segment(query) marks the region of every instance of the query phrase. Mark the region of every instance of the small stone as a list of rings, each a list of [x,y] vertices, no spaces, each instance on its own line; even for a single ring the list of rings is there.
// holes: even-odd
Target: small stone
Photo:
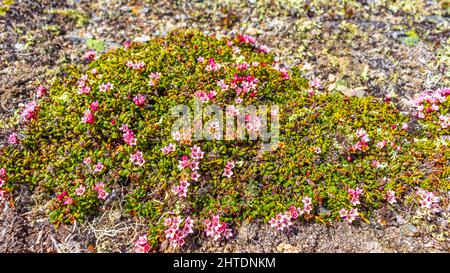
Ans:
[[[400,215],[397,215],[396,218],[396,222],[401,225],[405,224],[406,222],[404,218]]]
[[[137,37],[136,37],[132,40],[135,42],[139,42],[144,43],[150,40],[150,37],[147,35],[142,35]]]
[[[416,226],[415,226],[411,224],[408,224],[402,227],[402,231],[404,235],[409,237],[413,237],[418,235],[419,231]]]
[[[277,251],[281,253],[299,253],[300,251],[300,249],[296,246],[294,246],[290,244],[284,243],[280,243],[276,248]]]
[[[15,50],[19,51],[23,51],[24,50],[26,45],[22,43],[16,43],[14,46]]]

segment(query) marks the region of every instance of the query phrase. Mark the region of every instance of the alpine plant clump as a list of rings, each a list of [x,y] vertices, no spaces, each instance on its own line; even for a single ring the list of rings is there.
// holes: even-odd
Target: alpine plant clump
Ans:
[[[197,237],[215,241],[230,240],[244,220],[258,221],[280,231],[288,231],[291,225],[308,221],[345,221],[352,224],[368,220],[375,208],[413,204],[429,213],[441,213],[443,204],[441,194],[449,190],[449,88],[425,92],[414,100],[415,114],[408,116],[401,114],[393,98],[382,100],[371,97],[346,97],[336,92],[325,92],[318,79],[306,80],[298,69],[287,67],[254,37],[247,35],[219,39],[193,31],[178,30],[163,38],[157,38],[143,44],[127,42],[124,47],[101,54],[90,51],[85,56],[88,64],[70,67],[65,77],[57,79],[48,86],[38,86],[34,98],[18,111],[21,126],[7,133],[6,144],[0,148],[0,203],[14,202],[15,189],[22,184],[49,199],[49,216],[54,225],[87,220],[118,200],[117,193],[124,193],[124,206],[129,214],[147,221],[149,230],[135,241],[136,252],[157,251],[157,247],[164,242],[173,249],[180,249]],[[191,125],[172,129],[178,118],[170,112],[181,104]],[[233,131],[225,121],[241,119],[242,131]],[[266,125],[271,127],[271,139],[276,141],[268,143],[261,135]],[[208,111],[213,106],[223,111],[219,119],[214,119]],[[242,108],[254,106],[256,115],[244,113]],[[196,107],[204,110],[199,116],[192,115]],[[196,135],[200,127],[202,134]]]

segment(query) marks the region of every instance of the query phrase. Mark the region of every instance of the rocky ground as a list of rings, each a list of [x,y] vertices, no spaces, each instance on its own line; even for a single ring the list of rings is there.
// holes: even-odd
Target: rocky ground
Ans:
[[[20,104],[28,100],[38,84],[48,84],[54,77],[62,74],[66,65],[80,63],[84,52],[89,48],[105,51],[128,40],[145,41],[155,36],[164,35],[174,28],[195,28],[215,35],[232,35],[243,32],[257,36],[288,65],[301,67],[307,77],[320,77],[327,90],[337,90],[349,96],[373,96],[397,95],[406,112],[410,98],[426,89],[450,85],[450,33],[449,2],[445,0],[437,1],[409,0],[392,1],[384,0],[348,1],[345,5],[337,1],[312,0],[246,1],[129,1],[115,0],[87,1],[15,0],[5,15],[0,15],[0,145],[14,123],[14,114]],[[187,248],[188,252],[444,252],[450,251],[448,205],[446,211],[440,215],[429,216],[413,209],[400,206],[381,208],[367,223],[351,226],[345,223],[334,223],[330,226],[315,223],[299,224],[288,234],[274,232],[267,224],[245,223],[237,232],[237,236],[226,244],[197,240]],[[70,226],[53,227],[48,221],[45,204],[48,200],[23,188],[17,196],[15,205],[5,206],[0,214],[0,252],[130,252],[135,239],[147,229],[144,222],[130,217],[123,213],[120,200],[107,210],[100,212],[97,218]]]

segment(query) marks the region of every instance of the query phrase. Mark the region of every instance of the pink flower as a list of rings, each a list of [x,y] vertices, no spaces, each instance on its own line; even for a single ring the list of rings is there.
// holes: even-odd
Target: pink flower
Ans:
[[[184,220],[184,224],[182,228],[182,220],[180,216],[175,217],[169,217],[164,220],[164,225],[167,229],[164,230],[165,236],[169,241],[170,245],[174,248],[182,247],[185,243],[186,238],[189,234],[193,233],[193,228],[194,222],[189,216]]]
[[[95,165],[94,172],[95,173],[100,172],[104,169],[104,165],[100,162],[99,162]]]
[[[214,59],[210,57],[208,65],[206,66],[206,70],[209,72],[214,72],[219,70],[219,65],[216,64]]]
[[[92,161],[90,157],[86,157],[83,161],[83,162],[85,165],[89,165],[93,162]]]
[[[429,210],[434,213],[438,212],[439,210],[439,205],[440,199],[431,192],[428,192],[422,189],[418,189],[416,193],[420,197],[420,201],[419,201],[421,208]]]
[[[357,138],[361,138],[367,135],[366,129],[365,131],[363,128],[361,128],[356,131],[356,136]]]
[[[2,201],[6,200],[6,192],[4,190],[0,190],[0,201]]]
[[[142,61],[137,61],[135,62],[130,60],[126,62],[126,66],[133,69],[140,69],[144,67],[145,65],[146,64]]]
[[[266,45],[260,45],[258,49],[262,52],[267,54],[268,52],[269,54],[270,50]]]
[[[198,62],[203,63],[205,59],[203,58],[205,57],[199,56],[197,59]]]
[[[161,76],[161,73],[157,72],[153,73],[150,74],[150,79],[148,83],[151,86],[156,86],[156,85],[158,82]]]
[[[188,156],[184,155],[183,155],[181,160],[179,160],[179,163],[178,167],[181,171],[182,170],[185,168],[189,167],[191,163],[190,162]]]
[[[128,125],[127,127],[127,130],[124,131],[123,136],[122,136],[124,141],[127,145],[134,146],[137,144],[137,139],[136,139],[132,130],[128,129]]]
[[[84,56],[85,59],[91,61],[95,60],[97,58],[96,53],[95,51],[91,50],[90,50],[86,52]]]
[[[93,187],[93,189],[97,191],[98,195],[98,199],[106,200],[109,194],[106,192],[105,188],[105,184],[102,182],[97,182]]]
[[[102,190],[104,190],[105,186],[106,185],[102,182],[97,182],[93,187],[93,189],[97,191]]]
[[[22,110],[21,116],[23,121],[27,122],[35,118],[37,114],[37,105],[36,101],[32,101],[28,103],[23,111]]]
[[[349,188],[348,191],[348,192],[350,199],[350,203],[352,203],[354,205],[360,204],[360,200],[359,200],[361,193],[362,195],[363,190],[358,187],[356,187],[356,189]]]
[[[0,178],[0,187],[3,187],[5,185],[6,181],[4,179]]]
[[[207,219],[204,221],[205,229],[206,236],[211,237],[216,241],[222,238],[228,239],[232,237],[232,230],[228,228],[227,224],[225,222],[221,222],[218,215],[214,215],[211,219]]]
[[[314,151],[316,154],[321,154],[322,151],[320,147],[316,147],[315,146]]]
[[[320,80],[317,78],[315,78],[309,82],[309,83],[310,88],[317,89],[315,90],[320,89],[322,88],[322,87],[320,83]]]
[[[173,186],[172,188],[172,192],[179,197],[187,197],[188,186],[191,184],[186,181],[188,180],[180,180],[180,184],[177,186]]]
[[[236,66],[239,71],[243,71],[248,69],[250,66],[248,63],[244,62],[242,63],[238,63]]]
[[[225,177],[230,178],[233,174],[232,170],[235,166],[235,162],[233,161],[228,161],[225,166],[223,176],[227,176]]]
[[[150,246],[148,243],[147,235],[142,235],[144,236],[139,236],[138,240],[136,241],[134,246],[135,248],[135,252],[138,253],[148,253],[150,250]]]
[[[358,209],[356,208],[352,208],[354,209],[351,209],[348,213],[346,217],[346,219],[350,225],[354,220],[355,220],[358,215]]]
[[[179,131],[175,131],[177,132],[172,133],[172,138],[176,141],[180,141],[181,139],[181,133]]]
[[[245,34],[239,34],[237,37],[237,38],[241,43],[256,44],[256,38],[253,36]]]
[[[386,199],[389,204],[393,204],[397,202],[396,199],[395,195],[395,191],[389,189],[389,190],[386,191],[385,199]]]
[[[403,128],[401,129],[406,131],[410,128],[409,127],[408,123],[403,123],[401,128]]]
[[[133,98],[133,102],[139,107],[141,107],[145,105],[146,100],[145,96],[141,95],[138,95]]]
[[[108,82],[104,84],[101,84],[99,90],[101,92],[105,92],[113,89],[113,84],[109,82]]]
[[[191,161],[189,167],[192,171],[198,170],[199,168],[199,162],[197,161]]]
[[[91,90],[91,87],[89,86],[82,86],[84,87],[79,87],[78,90],[78,94],[89,94]]]
[[[93,124],[94,122],[94,116],[91,112],[90,110],[86,110],[84,113],[84,115],[82,119],[83,123],[89,124]]]
[[[39,99],[45,96],[47,91],[47,90],[43,85],[39,85],[36,89],[36,98]]]
[[[154,80],[159,80],[161,77],[161,73],[159,72],[153,72],[150,74],[150,78]]]
[[[348,214],[348,211],[346,209],[342,208],[343,209],[339,210],[339,214],[341,218],[345,218]]]
[[[290,78],[289,71],[284,67],[280,68],[277,70],[279,71],[281,75],[284,80],[289,80]]]
[[[5,178],[6,176],[6,170],[3,166],[1,169],[0,167],[0,178]]]
[[[294,220],[297,219],[299,217],[299,213],[297,208],[296,207],[292,205],[289,209],[290,214],[293,220],[294,218]]]
[[[382,149],[386,146],[387,142],[388,141],[385,140],[378,142],[376,146],[378,149]]]
[[[229,85],[226,84],[224,79],[221,80],[217,82],[217,83],[219,87],[220,87],[222,91],[227,91],[229,89]]]
[[[79,187],[75,189],[75,194],[78,196],[80,196],[84,194],[85,192],[85,187],[82,185],[79,186]]]
[[[199,175],[197,171],[195,171],[191,173],[191,179],[195,181],[199,181],[198,180],[200,177],[200,173]]]
[[[231,40],[228,40],[226,43],[227,46],[230,47],[234,44],[233,43]]]
[[[10,145],[14,145],[19,144],[20,141],[19,140],[18,135],[14,132],[10,134],[8,138],[8,142]]]
[[[170,144],[166,146],[161,149],[162,152],[167,155],[168,154],[175,151],[176,149],[176,144],[174,144],[170,143]]]
[[[95,101],[90,104],[90,109],[94,112],[98,110],[99,109],[99,105],[98,101]]]
[[[196,145],[194,145],[191,149],[191,158],[196,159],[194,160],[199,160],[203,158],[204,156],[204,152],[202,152],[201,148]]]
[[[72,198],[68,196],[65,196],[63,204],[66,205],[72,205],[74,202]]]
[[[133,164],[139,166],[143,166],[145,162],[142,152],[138,150],[136,153],[130,155],[130,159]]]
[[[99,190],[98,191],[98,199],[106,200],[109,194],[105,191],[106,190],[101,189]]]

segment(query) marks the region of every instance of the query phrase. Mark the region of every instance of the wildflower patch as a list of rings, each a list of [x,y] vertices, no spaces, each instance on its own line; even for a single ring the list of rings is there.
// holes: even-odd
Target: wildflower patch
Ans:
[[[135,242],[136,252],[155,251],[165,240],[172,249],[180,249],[195,238],[218,241],[232,239],[243,220],[259,221],[285,233],[293,223],[343,221],[353,224],[367,220],[376,208],[411,204],[430,213],[440,213],[442,204],[439,194],[449,191],[450,159],[448,115],[450,93],[448,88],[426,91],[414,101],[417,112],[410,116],[401,114],[394,98],[382,100],[371,97],[346,97],[340,94],[325,92],[318,79],[306,80],[298,69],[286,67],[262,44],[254,36],[244,35],[219,39],[193,31],[180,30],[145,43],[130,43],[101,55],[89,50],[85,57],[89,64],[69,68],[65,77],[56,79],[50,86],[37,86],[35,98],[18,111],[23,130],[15,129],[8,133],[7,145],[0,148],[0,203],[13,202],[17,186],[26,185],[36,192],[45,193],[49,200],[49,217],[55,225],[86,220],[99,212],[116,192],[124,192],[124,206],[131,215],[145,219],[150,229]],[[236,117],[246,107],[277,106],[267,111],[267,120],[254,115],[242,115],[243,137],[227,136],[226,122],[217,122],[207,115],[201,114],[203,132],[210,132],[212,137],[195,138],[196,118],[188,125],[172,129],[177,120],[170,111],[179,104],[193,110],[196,104],[205,107],[217,105],[225,118]],[[252,138],[250,134],[273,122],[278,123],[276,133],[269,135],[277,141],[266,143],[264,138]]]

